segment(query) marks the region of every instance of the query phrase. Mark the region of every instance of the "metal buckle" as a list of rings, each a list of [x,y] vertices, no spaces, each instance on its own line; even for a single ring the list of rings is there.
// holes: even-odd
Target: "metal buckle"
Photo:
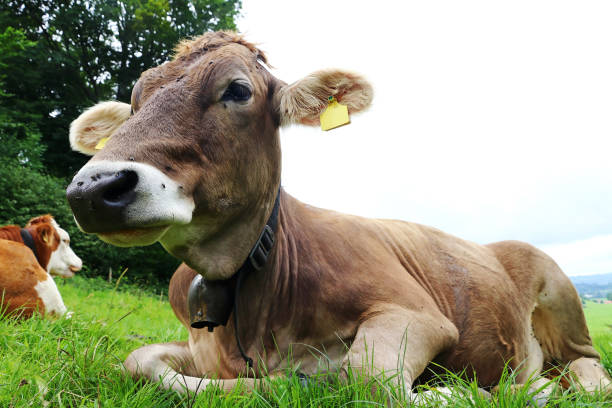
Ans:
[[[250,260],[251,264],[255,270],[260,270],[266,263],[269,255],[271,251],[274,244],[274,233],[270,226],[266,224],[256,244],[253,249],[249,255],[248,259]]]

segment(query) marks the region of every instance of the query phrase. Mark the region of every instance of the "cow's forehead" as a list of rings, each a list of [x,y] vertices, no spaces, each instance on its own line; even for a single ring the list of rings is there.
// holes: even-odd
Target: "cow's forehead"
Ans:
[[[229,32],[216,32],[212,33],[206,33],[200,36],[190,40],[185,40],[178,44],[175,50],[174,60],[192,58],[199,54],[220,49],[228,45],[239,45],[243,52],[248,52],[256,57],[255,58],[267,64],[267,60],[265,54],[252,43],[246,41],[240,34]],[[234,47],[236,50],[240,48]]]
[[[132,103],[142,98],[146,98],[158,89],[166,84],[176,82],[186,77],[191,79],[190,83],[194,86],[212,85],[217,78],[237,72],[241,72],[252,80],[255,86],[265,87],[270,74],[260,63],[266,63],[266,59],[263,53],[249,43],[232,41],[218,42],[213,45],[192,40],[189,45],[179,45],[180,50],[176,54],[174,59],[144,72],[135,87],[132,97]]]

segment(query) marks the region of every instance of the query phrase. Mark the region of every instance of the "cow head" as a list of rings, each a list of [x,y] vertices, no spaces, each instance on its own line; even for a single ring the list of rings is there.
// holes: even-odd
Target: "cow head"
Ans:
[[[70,246],[70,238],[68,233],[60,227],[53,217],[49,215],[43,215],[32,219],[27,223],[26,227],[34,230],[39,239],[37,241],[46,248],[38,251],[44,258],[43,262],[48,259],[46,269],[49,274],[66,278],[73,277],[75,272],[79,271],[82,267],[82,261],[73,251]]]
[[[352,114],[371,104],[372,87],[358,75],[336,70],[318,71],[290,85],[275,78],[266,68],[266,58],[261,51],[234,33],[221,32],[207,34],[179,45],[173,60],[143,73],[133,89],[131,105],[117,102],[104,102],[89,109],[71,124],[70,135],[72,148],[94,156],[75,176],[67,191],[68,199],[80,228],[86,232],[95,233],[104,241],[121,246],[148,245],[158,241],[169,251],[209,279],[223,279],[232,275],[244,260],[271,212],[280,183],[281,159],[278,129],[281,125],[295,123],[317,125],[331,95],[347,106]],[[94,149],[100,140],[110,137],[101,151]]]

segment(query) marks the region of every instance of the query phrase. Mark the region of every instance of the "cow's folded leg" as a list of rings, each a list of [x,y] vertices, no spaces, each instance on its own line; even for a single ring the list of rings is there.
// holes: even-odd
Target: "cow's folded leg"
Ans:
[[[411,392],[413,381],[418,377],[433,358],[440,353],[456,344],[458,337],[458,332],[455,326],[443,315],[433,308],[424,308],[428,312],[411,310],[400,306],[386,304],[377,306],[368,311],[343,362],[343,369],[350,370],[358,376],[374,377],[383,373],[388,378],[393,375],[397,384],[403,388],[409,397]]]
[[[556,383],[547,378],[542,377],[540,376],[529,383],[528,388],[529,397],[531,405],[538,408],[546,406],[551,396],[555,391],[556,387]],[[512,393],[523,392],[523,389],[527,386],[523,383],[518,383],[509,386],[509,388]],[[492,389],[492,393],[500,393],[500,386],[498,385]]]
[[[571,362],[568,367],[571,375],[577,383],[576,385],[588,392],[606,392],[612,394],[612,380],[601,364],[599,360],[594,358],[582,357]]]
[[[454,403],[458,397],[464,399],[466,398],[470,400],[473,406],[478,404],[478,401],[486,400],[487,401],[491,400],[491,394],[482,388],[477,388],[478,396],[476,401],[471,391],[461,390],[453,390],[452,388],[444,387],[436,387],[438,388],[418,392],[411,395],[410,401],[413,406],[420,407],[442,407],[455,405]]]
[[[209,384],[213,384],[225,391],[230,391],[240,384],[248,390],[254,389],[255,384],[254,380],[250,378],[220,380],[198,377],[192,355],[187,342],[169,343],[148,345],[135,350],[127,358],[124,364],[125,369],[135,378],[144,378],[150,381],[160,382],[164,388],[174,390],[182,393],[187,391],[197,393],[206,389]]]

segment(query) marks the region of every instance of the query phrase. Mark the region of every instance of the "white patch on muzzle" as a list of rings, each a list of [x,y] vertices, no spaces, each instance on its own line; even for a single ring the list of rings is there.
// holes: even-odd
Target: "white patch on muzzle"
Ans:
[[[58,276],[66,278],[74,276],[74,273],[78,271],[82,268],[82,261],[74,252],[70,246],[70,238],[68,233],[58,225],[56,221],[52,219],[51,223],[58,233],[60,238],[60,242],[56,250],[52,252],[47,267],[47,272],[53,276]]]
[[[151,165],[135,162],[113,161],[90,162],[82,168],[75,177],[83,177],[88,178],[99,173],[113,173],[123,171],[134,171],[138,176],[138,182],[135,187],[136,197],[127,207],[124,212],[126,228],[133,227],[167,226],[179,224],[190,224],[195,206],[192,198],[184,194],[179,184]]]
[[[44,281],[39,281],[34,288],[38,294],[39,298],[41,299],[45,307],[45,314],[49,314],[59,316],[63,316],[67,310],[59,291],[52,277],[47,273],[47,277]]]

